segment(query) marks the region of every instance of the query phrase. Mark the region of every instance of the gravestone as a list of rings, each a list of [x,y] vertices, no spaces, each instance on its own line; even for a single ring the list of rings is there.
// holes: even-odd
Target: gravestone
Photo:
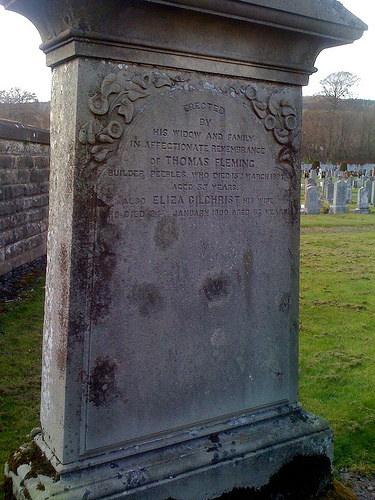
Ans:
[[[371,196],[370,201],[372,205],[375,205],[375,182],[372,183]]]
[[[308,178],[305,183],[305,201],[307,197],[307,191],[309,187],[316,187],[316,183],[314,179],[312,178]]]
[[[261,487],[287,463],[299,455],[332,457],[332,432],[327,423],[302,409],[298,402],[298,269],[300,184],[301,86],[307,83],[316,55],[324,48],[359,39],[366,26],[335,1],[310,2],[207,0],[144,1],[30,0],[0,1],[31,19],[40,31],[48,63],[53,69],[51,145],[52,160],[41,410],[41,430],[34,442],[56,472],[55,481],[41,473],[35,479],[28,463],[7,473],[15,490],[32,498],[126,498],[130,500],[192,500],[214,498],[237,487]]]
[[[352,203],[352,191],[350,187],[347,187],[347,193],[346,202],[348,203]]]
[[[306,203],[305,210],[306,214],[318,214],[320,213],[320,209],[318,206],[318,198],[319,192],[317,187],[315,186],[309,186],[307,190]]]
[[[310,179],[313,179],[314,181],[315,183],[317,178],[317,173],[316,169],[311,169],[310,172]]]
[[[334,185],[333,205],[331,205],[329,210],[331,214],[335,214],[348,213],[348,207],[346,206],[347,196],[347,190],[348,188],[346,182],[342,180],[338,180]]]
[[[326,196],[326,200],[328,203],[332,203],[333,202],[334,188],[334,183],[330,181],[327,185],[326,187],[326,191],[327,195]]]
[[[373,179],[371,178],[370,178],[366,180],[364,188],[365,187],[366,189],[368,194],[368,198],[370,201],[371,197],[372,187],[373,183]]]
[[[357,208],[355,209],[355,213],[360,214],[369,214],[368,192],[366,188],[364,187],[363,187],[358,190],[357,199]]]

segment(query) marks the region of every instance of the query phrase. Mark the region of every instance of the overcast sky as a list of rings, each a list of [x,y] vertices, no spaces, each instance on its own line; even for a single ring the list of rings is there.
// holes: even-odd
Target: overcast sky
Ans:
[[[39,100],[46,101],[50,99],[50,69],[45,66],[45,57],[38,47],[41,42],[40,37],[35,27],[26,18],[0,7],[0,54],[1,60],[0,83],[0,90],[8,89],[12,87],[19,87],[24,90],[35,92]],[[324,50],[318,57],[315,65],[319,71],[310,77],[310,85],[304,88],[304,95],[312,95],[320,90],[320,80],[332,73],[340,71],[347,71],[360,77],[360,82],[356,89],[356,97],[375,100],[375,60],[374,56],[375,40],[375,0],[341,0],[343,5],[367,24],[369,29],[360,40],[353,44]]]

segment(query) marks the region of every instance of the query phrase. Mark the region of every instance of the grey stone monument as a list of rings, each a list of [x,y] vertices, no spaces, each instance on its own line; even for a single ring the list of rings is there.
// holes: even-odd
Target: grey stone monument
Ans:
[[[302,409],[298,402],[298,278],[301,106],[301,86],[307,84],[317,54],[324,48],[349,43],[361,36],[366,26],[335,0],[287,2],[280,0],[200,0],[103,1],[75,0],[0,0],[1,4],[28,17],[39,28],[48,65],[53,68],[51,147],[51,193],[42,380],[41,431],[34,443],[53,467],[55,482],[42,471],[30,478],[28,463],[7,472],[15,491],[28,491],[29,498],[165,500],[190,500],[216,498],[235,487],[262,487],[285,464],[300,455],[332,456],[332,432],[327,423]]]
[[[331,205],[329,211],[333,214],[337,214],[348,213],[348,207],[346,206],[347,196],[347,190],[348,188],[346,182],[342,180],[338,180],[334,186],[333,205]]]
[[[368,193],[367,188],[363,187],[362,187],[358,190],[357,199],[357,208],[355,209],[355,213],[362,214],[369,214],[369,210]]]
[[[368,178],[370,179],[367,179],[364,187],[365,187],[368,193],[368,198],[370,201],[371,197],[372,189],[373,182],[374,182],[372,178]]]
[[[375,205],[375,182],[372,183],[371,196],[370,201],[372,205]]]
[[[352,189],[349,187],[347,187],[347,191],[346,202],[348,203],[352,203]]]
[[[318,188],[315,186],[309,186],[307,189],[306,203],[305,212],[307,214],[319,214],[320,212],[320,208],[318,207],[318,203],[319,193]]]
[[[329,181],[327,185],[326,186],[326,200],[328,203],[332,203],[333,202],[334,188],[334,183],[330,181]]]

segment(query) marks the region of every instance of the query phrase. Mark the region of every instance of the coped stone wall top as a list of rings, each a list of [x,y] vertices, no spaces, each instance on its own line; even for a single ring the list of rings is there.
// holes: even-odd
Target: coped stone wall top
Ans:
[[[90,0],[0,0],[0,4],[29,18],[39,30],[43,43],[41,47],[47,55],[47,64],[53,66],[78,56],[118,60],[125,50],[128,61],[144,64],[163,64],[168,53],[168,64],[180,69],[200,70],[235,76],[241,76],[302,85],[308,84],[308,75],[315,72],[314,63],[317,55],[325,48],[352,42],[361,37],[367,26],[343,7],[337,0],[301,0],[297,2],[288,0],[124,0],[120,2],[113,0],[94,2]]]
[[[50,136],[49,131],[28,125],[25,125],[21,123],[2,119],[0,119],[0,139],[4,139],[11,140],[33,142],[43,144],[49,144],[50,140]]]

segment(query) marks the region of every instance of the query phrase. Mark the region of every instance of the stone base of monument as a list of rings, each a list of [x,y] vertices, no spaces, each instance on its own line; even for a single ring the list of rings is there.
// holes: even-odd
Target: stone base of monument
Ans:
[[[80,462],[63,466],[53,461],[40,433],[34,440],[33,448],[37,450],[33,459],[28,448],[21,449],[13,455],[6,466],[8,492],[12,491],[15,499],[101,499],[164,500],[171,498],[178,500],[196,500],[217,498],[235,488],[245,487],[258,489],[267,484],[272,476],[297,456],[319,456],[332,458],[333,446],[333,432],[325,421],[303,410],[298,405],[265,411],[251,416],[238,417],[223,423],[216,433],[206,434],[204,426],[186,434],[185,438],[167,446],[148,452],[136,454],[125,447],[120,450],[85,459]]]
[[[329,211],[330,214],[338,214],[347,213],[349,212],[349,208],[346,206],[330,206]]]
[[[355,211],[356,214],[369,214],[370,212],[369,208],[356,208]]]

